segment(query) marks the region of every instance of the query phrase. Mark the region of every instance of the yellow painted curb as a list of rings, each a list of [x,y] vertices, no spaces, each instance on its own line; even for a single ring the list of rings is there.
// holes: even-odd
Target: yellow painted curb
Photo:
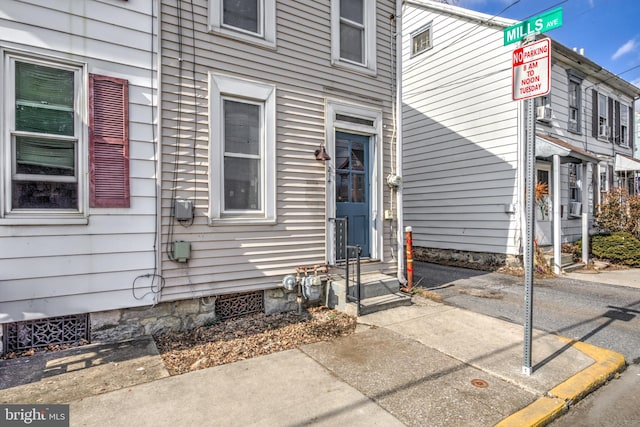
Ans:
[[[574,403],[603,384],[615,374],[624,370],[626,366],[624,356],[616,352],[585,343],[572,340],[562,337],[557,337],[563,341],[570,344],[575,348],[593,359],[595,363],[586,368],[551,390],[548,394],[563,399],[570,403]]]
[[[549,397],[543,397],[538,399],[530,405],[499,422],[495,427],[522,427],[526,426],[537,427],[546,425],[562,413],[565,409],[602,385],[615,374],[624,370],[626,366],[624,356],[616,352],[581,342],[558,336],[559,339],[575,348],[594,360],[594,363],[549,391]]]
[[[560,414],[561,414],[565,407],[565,403],[563,400],[556,398],[543,397],[538,399],[528,406],[499,422],[495,427],[522,427],[526,426],[535,427],[543,426],[547,424]]]

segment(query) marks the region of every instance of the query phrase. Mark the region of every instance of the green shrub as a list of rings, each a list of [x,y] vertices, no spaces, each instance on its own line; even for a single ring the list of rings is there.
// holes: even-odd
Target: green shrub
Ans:
[[[608,235],[596,235],[591,237],[591,253],[596,257],[603,260],[608,260],[612,262],[635,267],[640,267],[640,241],[632,234],[628,232],[615,232]]]

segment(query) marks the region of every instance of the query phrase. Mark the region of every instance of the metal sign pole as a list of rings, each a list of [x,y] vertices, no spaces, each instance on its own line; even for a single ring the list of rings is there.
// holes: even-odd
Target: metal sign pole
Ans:
[[[534,260],[534,231],[535,223],[534,219],[535,211],[535,149],[534,118],[534,101],[530,98],[525,101],[526,113],[526,167],[525,190],[526,234],[525,240],[524,253],[525,280],[524,287],[525,318],[524,319],[524,355],[522,372],[526,375],[531,375],[532,371],[531,353],[532,335],[532,319]]]

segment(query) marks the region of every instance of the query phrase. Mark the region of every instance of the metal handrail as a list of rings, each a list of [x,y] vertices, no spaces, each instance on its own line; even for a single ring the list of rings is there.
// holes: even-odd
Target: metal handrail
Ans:
[[[357,306],[357,315],[360,316],[361,306],[361,279],[360,275],[361,271],[361,256],[362,248],[358,245],[348,245],[348,218],[344,217],[345,218],[330,218],[330,221],[334,222],[336,227],[335,238],[335,251],[336,263],[338,260],[338,244],[342,243],[341,250],[342,248],[341,254],[344,254],[345,268],[346,296],[348,300],[356,302]],[[350,251],[355,251],[355,262],[356,276],[355,278],[356,294],[355,298],[351,297],[349,292],[350,286],[350,273],[349,271],[351,263],[350,258]],[[341,236],[341,241],[339,242],[338,236]]]

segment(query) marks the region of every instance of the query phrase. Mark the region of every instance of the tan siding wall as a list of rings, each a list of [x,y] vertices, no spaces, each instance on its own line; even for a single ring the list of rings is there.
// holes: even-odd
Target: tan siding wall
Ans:
[[[325,105],[327,98],[360,104],[384,110],[384,122],[391,129],[391,69],[387,18],[393,12],[394,2],[378,1],[378,37],[377,76],[370,76],[331,66],[330,55],[330,2],[299,2],[277,1],[277,48],[271,49],[207,32],[207,1],[196,0],[192,19],[191,10],[176,11],[175,2],[162,1],[163,138],[162,223],[163,247],[168,240],[187,240],[192,242],[192,257],[187,265],[171,262],[163,249],[163,273],[167,280],[163,296],[166,300],[255,289],[278,287],[283,275],[294,272],[296,266],[325,263],[325,190],[327,185],[324,165],[314,159],[314,151],[325,139]],[[209,188],[207,183],[209,100],[207,79],[209,71],[275,85],[277,90],[276,109],[276,147],[277,223],[273,225],[208,225]],[[194,223],[187,228],[169,218],[172,197],[195,199],[196,209]],[[385,172],[389,169],[388,146],[391,130],[384,135]],[[385,231],[385,258],[389,261],[378,268],[393,270]],[[182,57],[182,78],[176,59]],[[389,204],[389,195],[385,193],[385,204]]]

